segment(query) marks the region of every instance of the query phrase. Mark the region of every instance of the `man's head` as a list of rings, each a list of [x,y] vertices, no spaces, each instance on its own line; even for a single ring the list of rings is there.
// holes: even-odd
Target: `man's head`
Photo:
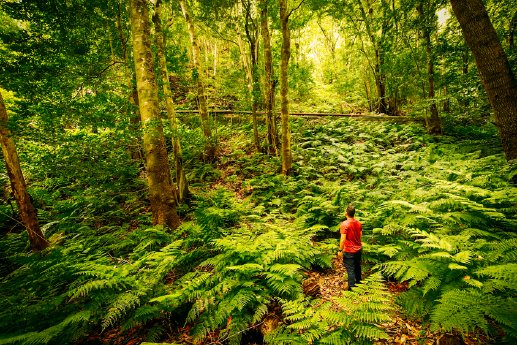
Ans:
[[[355,214],[355,207],[351,204],[350,203],[347,207],[345,212],[346,212],[347,217],[349,217],[353,218]]]

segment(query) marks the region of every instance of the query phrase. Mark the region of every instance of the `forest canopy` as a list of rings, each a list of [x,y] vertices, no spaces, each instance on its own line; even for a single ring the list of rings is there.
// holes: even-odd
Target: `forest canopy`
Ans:
[[[0,217],[0,344],[413,344],[480,344],[513,343],[517,338],[517,112],[516,51],[517,3],[507,0],[48,0],[4,0],[0,2],[0,143],[2,147]],[[353,289],[347,289],[347,273],[339,255],[339,227],[352,203],[362,224],[363,280]]]

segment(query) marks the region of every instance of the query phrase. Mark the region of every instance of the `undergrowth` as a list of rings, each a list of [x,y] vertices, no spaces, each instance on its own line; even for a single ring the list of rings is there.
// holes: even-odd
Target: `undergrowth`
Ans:
[[[278,174],[279,158],[253,152],[249,125],[219,123],[218,140],[224,151],[216,165],[200,161],[199,130],[184,128],[182,140],[186,140],[184,159],[193,194],[190,204],[180,207],[184,223],[175,231],[151,225],[140,164],[132,160],[126,148],[131,139],[107,134],[69,133],[78,147],[26,145],[22,154],[46,169],[28,168],[31,193],[39,210],[40,223],[52,246],[41,253],[27,253],[27,237],[14,223],[0,241],[0,344],[45,344],[81,342],[89,335],[102,342],[105,333],[115,330],[122,339],[138,328],[141,341],[179,340],[170,329],[181,329],[197,342],[213,339],[234,344],[241,343],[248,329],[257,327],[274,312],[284,315],[277,328],[265,336],[270,344],[300,344],[369,343],[388,336],[375,325],[389,320],[394,308],[382,280],[408,281],[409,289],[396,297],[406,316],[429,324],[433,330],[466,332],[481,331],[512,342],[517,336],[516,265],[517,189],[511,182],[517,169],[506,164],[498,146],[497,134],[490,125],[475,130],[483,135],[470,135],[467,129],[439,137],[428,136],[419,125],[367,122],[350,119],[324,120],[296,119],[292,121],[294,174],[288,178]],[[361,286],[330,303],[303,295],[302,286],[305,271],[329,268],[337,247],[337,228],[347,204],[355,203],[363,229],[365,267],[374,272]],[[10,219],[10,205],[0,205],[4,219]],[[51,159],[57,159],[63,171],[46,165]],[[88,160],[93,153],[98,159]]]

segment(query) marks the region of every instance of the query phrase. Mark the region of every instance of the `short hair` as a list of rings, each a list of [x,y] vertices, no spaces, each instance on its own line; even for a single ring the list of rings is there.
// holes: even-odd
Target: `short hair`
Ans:
[[[355,209],[354,205],[350,204],[349,204],[346,209],[346,213],[351,217],[354,217],[355,213]]]

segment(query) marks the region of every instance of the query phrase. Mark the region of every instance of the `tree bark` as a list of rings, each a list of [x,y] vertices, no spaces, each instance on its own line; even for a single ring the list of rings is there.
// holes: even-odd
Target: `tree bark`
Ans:
[[[174,107],[168,75],[165,52],[166,48],[166,38],[161,25],[161,0],[157,0],[155,7],[155,12],[153,16],[153,21],[155,29],[155,39],[158,59],[161,75],[163,92],[169,121],[173,132],[172,141],[174,154],[176,178],[176,182],[178,189],[178,201],[183,201],[187,199],[189,195],[188,181],[187,181],[185,172],[183,168],[183,163],[182,152],[179,137],[176,113]]]
[[[375,62],[374,73],[376,89],[377,89],[378,99],[376,110],[379,113],[387,113],[386,86],[385,87],[386,79],[384,72],[384,51],[382,46],[382,42],[385,31],[384,24],[380,34],[379,40],[377,40],[375,32],[372,29],[370,25],[370,19],[366,13],[362,0],[356,0],[357,4],[359,7],[361,18],[365,24],[367,33],[374,48],[375,52]]]
[[[444,95],[446,96],[443,102],[443,111],[447,113],[449,113],[451,112],[450,103],[449,92],[447,86],[445,86],[444,91]]]
[[[508,46],[511,52],[515,47],[515,39],[514,41],[515,34],[517,27],[517,11],[515,11],[513,16],[511,20],[509,25],[507,41],[508,41]]]
[[[245,9],[245,33],[250,47],[251,67],[251,76],[250,80],[251,86],[250,90],[252,103],[252,116],[253,124],[254,142],[256,150],[260,152],[260,142],[258,130],[257,117],[258,104],[260,96],[260,90],[258,70],[258,45],[259,39],[257,24],[256,26],[252,16],[251,0],[243,0],[243,4]]]
[[[176,211],[176,187],[172,184],[161,120],[154,64],[150,41],[150,25],[146,0],[130,0],[130,17],[133,42],[133,51],[141,120],[143,131],[143,141],[146,164],[147,179],[149,187],[150,201],[154,224],[166,225],[174,229],[179,225],[179,218]]]
[[[469,48],[465,44],[465,46],[462,53],[462,74],[465,81],[469,73],[469,68],[470,52]],[[469,97],[463,96],[463,101],[461,102],[464,107],[466,108],[469,106],[470,102]],[[464,94],[466,94],[465,91]]]
[[[430,115],[429,119],[426,119],[427,129],[430,134],[438,135],[442,134],[441,123],[435,98],[434,73],[434,57],[432,49],[430,24],[435,13],[430,13],[429,9],[424,9],[423,2],[421,0],[417,6],[417,9],[420,15],[422,23],[422,32],[425,46],[428,69],[428,98],[431,102],[429,110],[430,110]]]
[[[8,118],[7,112],[1,92],[0,93],[0,139],[7,172],[10,180],[11,186],[20,214],[21,220],[28,233],[29,240],[32,250],[37,251],[44,249],[49,245],[41,231],[37,217],[37,213],[28,194],[24,177],[21,168],[14,141],[12,140],[10,131],[7,124]]]
[[[183,15],[187,24],[192,49],[193,81],[197,84],[199,114],[200,114],[203,132],[207,143],[205,150],[206,155],[208,160],[211,160],[215,158],[215,154],[216,148],[213,139],[208,112],[207,97],[205,87],[205,83],[203,70],[201,66],[200,55],[200,48],[194,25],[189,8],[185,0],[179,0]]]
[[[384,54],[381,48],[378,46],[375,51],[376,60],[375,69],[375,74],[376,85],[378,96],[378,103],[377,112],[382,114],[386,114],[387,112],[386,92],[384,71],[383,73],[382,69],[384,64]]]
[[[506,56],[482,0],[451,0],[452,7],[462,29],[465,40],[472,51],[486,91],[495,115],[495,120],[500,133],[503,148],[507,161],[517,160],[517,83]]]
[[[270,155],[278,155],[278,135],[276,118],[273,113],[274,97],[273,65],[272,58],[271,37],[268,22],[268,6],[269,0],[262,0],[261,5],[261,30],[264,47],[264,60],[265,76],[264,80],[265,92],[265,107],[267,131],[267,150]]]
[[[123,9],[121,3],[117,1],[117,7],[115,24],[117,31],[117,35],[121,48],[120,55],[116,54],[121,61],[124,61],[123,70],[124,75],[128,92],[128,99],[129,103],[128,110],[130,129],[135,130],[140,127],[140,116],[138,108],[138,93],[134,81],[134,77],[131,71],[131,62],[128,56],[127,39],[128,39],[124,33],[125,29],[122,19],[122,13]],[[144,163],[142,151],[141,143],[136,141],[130,144],[129,149],[129,153],[132,159],[138,162],[143,167]],[[128,2],[124,4],[128,7]]]
[[[280,84],[281,106],[282,139],[281,151],[282,155],[282,165],[281,172],[285,175],[290,175],[292,168],[291,135],[290,131],[289,118],[288,84],[288,67],[290,56],[290,32],[288,24],[289,19],[289,15],[287,7],[287,0],[279,0],[280,10],[280,18],[282,33],[281,66],[280,67]]]

